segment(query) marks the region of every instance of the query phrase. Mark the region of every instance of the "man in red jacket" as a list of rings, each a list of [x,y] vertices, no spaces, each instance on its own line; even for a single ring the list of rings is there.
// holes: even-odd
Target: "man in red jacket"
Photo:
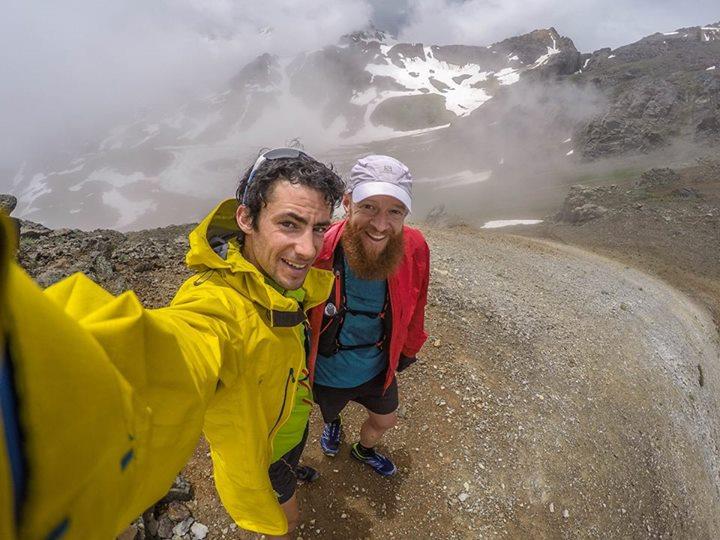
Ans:
[[[393,462],[375,449],[383,434],[397,423],[398,392],[395,374],[414,362],[417,354],[427,337],[423,326],[429,276],[429,249],[421,232],[403,224],[411,209],[412,179],[408,168],[396,159],[386,156],[372,155],[361,159],[352,167],[348,189],[342,202],[347,213],[346,219],[332,226],[325,236],[323,248],[315,264],[319,268],[332,269],[337,277],[329,301],[311,311],[312,338],[308,364],[313,382],[314,399],[320,407],[325,424],[321,438],[321,449],[327,456],[335,456],[339,450],[342,428],[340,413],[350,400],[366,407],[368,416],[361,428],[359,440],[351,446],[351,456],[370,466],[382,476],[392,476],[397,470]]]

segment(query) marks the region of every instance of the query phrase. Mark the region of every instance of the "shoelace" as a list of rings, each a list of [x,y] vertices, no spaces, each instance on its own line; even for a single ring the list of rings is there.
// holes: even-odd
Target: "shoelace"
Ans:
[[[328,431],[328,435],[330,438],[334,438],[339,437],[340,433],[341,425],[338,423],[331,423],[327,429]]]

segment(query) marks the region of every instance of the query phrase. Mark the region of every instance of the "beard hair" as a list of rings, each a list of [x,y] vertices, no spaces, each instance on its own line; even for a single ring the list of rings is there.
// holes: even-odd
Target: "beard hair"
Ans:
[[[361,237],[362,231],[348,221],[343,232],[342,245],[350,267],[355,275],[361,279],[368,280],[385,280],[397,269],[403,256],[404,250],[404,240],[402,231],[389,237],[387,244],[380,253],[373,257],[366,250]]]

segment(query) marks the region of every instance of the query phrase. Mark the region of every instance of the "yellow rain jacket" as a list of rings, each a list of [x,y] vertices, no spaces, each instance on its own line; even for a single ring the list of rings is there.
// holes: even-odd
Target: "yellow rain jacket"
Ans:
[[[0,538],[109,538],[119,533],[147,507],[162,497],[196,445],[202,424],[211,446],[217,489],[230,515],[243,528],[275,535],[286,533],[287,523],[267,478],[274,434],[291,412],[298,372],[304,363],[304,345],[296,326],[300,318],[297,302],[266,284],[264,276],[242,257],[235,239],[235,200],[220,204],[192,233],[187,261],[198,273],[182,286],[169,308],[145,310],[131,291],[115,297],[79,273],[42,291],[5,254],[0,267],[0,322],[9,353],[3,364],[13,364],[18,419],[21,427],[26,487],[22,503],[16,507],[6,429],[0,429]],[[329,294],[333,275],[313,269],[306,279],[304,311],[323,301]],[[2,216],[2,244],[13,234]]]

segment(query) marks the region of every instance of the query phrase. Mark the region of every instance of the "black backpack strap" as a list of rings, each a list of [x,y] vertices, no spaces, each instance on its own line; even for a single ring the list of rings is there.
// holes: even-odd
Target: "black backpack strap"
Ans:
[[[329,296],[326,302],[320,332],[318,347],[318,353],[323,356],[328,357],[334,355],[339,349],[338,337],[343,323],[346,305],[345,286],[344,257],[344,251],[341,244],[338,244],[333,255],[333,259],[332,270],[335,277],[334,283]]]
[[[272,327],[276,328],[283,327],[293,327],[304,323],[307,319],[306,315],[302,307],[299,307],[297,311],[293,312],[265,309],[262,311],[268,324]]]

